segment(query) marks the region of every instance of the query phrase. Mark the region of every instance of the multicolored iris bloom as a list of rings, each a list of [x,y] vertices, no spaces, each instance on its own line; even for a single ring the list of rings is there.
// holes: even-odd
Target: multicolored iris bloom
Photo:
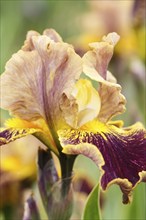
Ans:
[[[49,149],[59,156],[62,151],[66,154],[73,155],[82,154],[92,159],[102,172],[100,183],[103,190],[113,183],[117,183],[120,187],[124,195],[123,202],[127,204],[130,200],[131,190],[140,182],[146,180],[146,131],[141,123],[137,123],[129,127],[125,128],[122,121],[111,121],[111,118],[125,111],[125,98],[121,93],[121,87],[116,81],[115,77],[107,70],[109,62],[113,54],[114,47],[119,40],[119,36],[115,33],[111,33],[103,37],[102,41],[89,44],[90,49],[82,58],[76,53],[71,45],[64,43],[58,33],[51,29],[44,31],[43,36],[34,31],[28,32],[27,38],[22,48],[7,62],[5,70],[1,77],[1,108],[8,110],[15,117],[6,121],[6,128],[1,129],[0,138],[1,145],[3,145],[30,134],[32,134],[42,141]],[[98,85],[95,89],[89,79],[96,81]],[[82,79],[81,74],[88,76],[87,79]]]

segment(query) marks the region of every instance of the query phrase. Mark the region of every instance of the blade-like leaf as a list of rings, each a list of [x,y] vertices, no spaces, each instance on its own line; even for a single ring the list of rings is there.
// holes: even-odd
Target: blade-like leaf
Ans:
[[[101,220],[100,213],[99,200],[98,202],[99,194],[99,185],[97,184],[93,189],[89,195],[87,199],[86,205],[83,213],[82,220]]]

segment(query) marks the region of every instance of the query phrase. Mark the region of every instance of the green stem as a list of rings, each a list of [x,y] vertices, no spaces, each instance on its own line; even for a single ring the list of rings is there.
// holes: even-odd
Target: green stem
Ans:
[[[60,153],[60,157],[59,157],[61,169],[62,183],[62,195],[65,196],[68,192],[69,191],[72,178],[72,171],[75,158],[75,156],[66,155],[62,153]]]
[[[9,220],[12,219],[13,220],[14,218],[14,212],[15,214],[14,210],[15,210],[13,206],[7,205],[5,205],[2,211],[3,211],[4,217],[5,220]]]

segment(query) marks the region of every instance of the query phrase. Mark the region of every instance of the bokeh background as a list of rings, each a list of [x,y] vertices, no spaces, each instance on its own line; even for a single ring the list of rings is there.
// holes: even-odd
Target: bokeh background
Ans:
[[[146,127],[146,98],[145,53],[146,44],[145,35],[145,22],[146,15],[145,6],[145,0],[103,0],[85,1],[75,0],[71,1],[29,0],[1,0],[1,4],[0,23],[1,27],[0,52],[0,66],[1,74],[4,70],[5,64],[13,54],[19,50],[25,39],[28,30],[35,30],[41,33],[45,28],[54,28],[62,37],[65,41],[74,45],[76,51],[82,56],[88,49],[88,43],[101,40],[102,36],[111,32],[116,32],[121,36],[121,40],[116,47],[114,55],[110,64],[109,69],[118,80],[118,83],[122,85],[122,91],[127,100],[127,111],[122,115],[117,117],[124,120],[126,126],[130,125],[140,120]],[[20,220],[16,218],[23,209],[23,203],[32,188],[39,202],[39,195],[36,186],[36,156],[37,148],[41,143],[37,142],[34,137],[29,137],[17,141],[1,149],[1,156],[0,160],[1,164],[0,171],[1,178],[0,187],[0,211],[1,209],[0,220],[6,216],[7,220],[11,220],[8,213],[15,213],[15,220]],[[135,190],[133,194],[133,203],[129,205],[123,205],[121,199],[122,195],[118,187],[114,185],[108,189],[106,193],[101,193],[102,216],[104,220],[142,220],[146,219],[146,188],[143,182]],[[88,193],[99,178],[99,173],[95,165],[88,159],[80,155],[75,164],[75,187],[76,191],[83,191],[75,197],[76,204],[74,219],[80,219],[80,210]],[[5,120],[10,117],[7,111],[1,110],[0,121],[3,126]],[[45,215],[42,209],[42,219],[45,220]],[[85,187],[81,190],[83,183]]]

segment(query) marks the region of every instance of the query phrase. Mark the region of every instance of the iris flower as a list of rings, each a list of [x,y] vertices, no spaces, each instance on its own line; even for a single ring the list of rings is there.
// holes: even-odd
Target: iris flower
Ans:
[[[123,193],[123,203],[129,203],[132,189],[140,182],[146,180],[146,132],[142,124],[139,122],[129,127],[123,127],[123,121],[110,121],[113,117],[125,111],[125,98],[121,93],[121,86],[117,83],[115,77],[107,70],[114,48],[120,37],[115,33],[111,33],[103,37],[102,41],[89,44],[90,49],[82,58],[76,53],[71,45],[64,43],[58,33],[51,29],[46,29],[42,35],[34,31],[28,32],[27,38],[22,48],[7,62],[5,70],[1,77],[1,108],[8,110],[14,117],[6,122],[6,127],[1,130],[0,137],[1,145],[3,145],[30,134],[34,135],[59,157],[62,152],[66,154],[73,155],[83,154],[94,161],[101,171],[101,177],[100,181],[101,187],[104,190],[113,183],[117,183],[120,187]],[[95,89],[90,79],[96,81],[98,85]],[[80,78],[82,73],[87,76],[87,79]]]

